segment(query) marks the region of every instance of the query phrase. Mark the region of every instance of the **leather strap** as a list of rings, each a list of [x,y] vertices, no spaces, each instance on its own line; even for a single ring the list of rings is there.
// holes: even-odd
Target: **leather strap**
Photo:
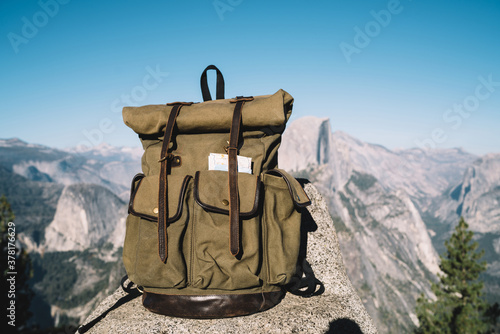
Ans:
[[[224,80],[223,76],[221,72],[217,67],[213,65],[208,65],[202,73],[200,80],[201,87],[203,99],[205,101],[211,101],[212,99],[208,86],[207,73],[208,70],[215,70],[217,74],[216,89],[216,99],[224,99],[224,93],[225,87]]]
[[[126,274],[121,281],[121,286],[126,294],[115,302],[115,303],[97,317],[91,321],[83,325],[78,328],[77,333],[86,333],[95,325],[100,321],[106,317],[108,313],[116,309],[135,298],[142,294],[138,287],[133,287],[134,284],[129,280],[127,286],[123,284],[128,280],[128,276]]]
[[[230,135],[229,146],[227,147],[228,157],[229,197],[229,210],[230,232],[230,251],[233,256],[237,256],[240,251],[239,243],[240,237],[240,213],[238,187],[238,166],[237,157],[241,123],[242,113],[242,108],[245,101],[237,100],[233,114]]]
[[[324,293],[325,289],[324,284],[320,280],[316,278],[313,270],[311,266],[308,262],[304,256],[302,261],[299,260],[297,264],[297,273],[300,275],[294,275],[290,283],[286,286],[286,290],[292,294],[304,297],[310,297],[320,295]]]
[[[168,181],[167,177],[169,168],[174,155],[172,153],[168,153],[168,149],[172,138],[173,130],[178,113],[183,105],[189,105],[193,103],[190,103],[177,102],[172,104],[166,104],[169,105],[173,105],[167,123],[164,134],[164,137],[159,162],[161,163],[160,170],[159,183],[158,212],[158,248],[160,260],[164,263],[166,262],[168,254],[167,249],[167,227],[169,215],[168,208]]]
[[[215,294],[203,295],[199,294],[193,295],[174,295],[155,293],[144,291],[142,298],[143,306],[147,309],[152,312],[169,316],[186,318],[201,319],[214,319],[248,315],[267,310],[278,304],[285,294],[282,289],[277,291],[243,294]]]

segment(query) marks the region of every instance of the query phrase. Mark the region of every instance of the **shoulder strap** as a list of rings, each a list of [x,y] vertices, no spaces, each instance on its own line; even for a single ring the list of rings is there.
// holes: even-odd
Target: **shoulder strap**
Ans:
[[[324,285],[320,280],[316,278],[312,268],[306,259],[304,258],[299,266],[300,268],[298,271],[298,276],[293,277],[291,282],[286,286],[286,290],[292,294],[304,297],[310,297],[320,295],[324,293],[325,289]]]
[[[128,280],[128,276],[126,274],[121,281],[121,287],[127,294],[119,299],[110,307],[100,315],[86,324],[81,325],[78,329],[76,333],[85,333],[90,330],[93,326],[103,319],[108,313],[126,303],[139,296],[142,292],[137,287],[133,288],[134,282],[133,284],[130,280],[126,286],[123,284]]]

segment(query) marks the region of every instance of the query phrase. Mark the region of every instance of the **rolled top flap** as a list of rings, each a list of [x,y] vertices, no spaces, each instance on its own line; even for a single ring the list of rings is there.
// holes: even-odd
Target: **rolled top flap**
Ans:
[[[195,173],[194,188],[194,196],[197,203],[206,210],[224,214],[229,214],[228,178],[228,172],[222,171],[199,171]],[[256,176],[244,173],[238,173],[238,188],[240,208],[240,217],[244,218],[253,216],[257,213],[259,205],[260,179]]]
[[[156,175],[145,177],[144,174],[138,174],[133,180],[131,195],[129,205],[129,213],[151,221],[158,221],[158,211],[159,177]],[[182,213],[184,198],[188,182],[193,177],[189,176],[182,177],[178,176],[168,176],[169,196],[168,200],[169,212],[168,222],[172,223],[179,219]]]
[[[265,178],[267,174],[274,175],[281,177],[285,182],[288,189],[295,205],[300,208],[305,207],[311,204],[311,202],[301,185],[295,178],[283,170],[279,169],[273,169],[265,172],[263,177]],[[264,183],[268,182],[268,180],[264,179]]]
[[[183,106],[176,121],[177,129],[182,133],[195,133],[229,131],[231,124],[232,116],[234,109],[234,104],[230,102],[230,98],[223,100],[217,100]],[[278,127],[284,125],[291,115],[293,100],[292,96],[281,89],[273,95],[256,96],[253,101],[246,102],[242,116],[242,124],[244,128],[269,127],[269,126]],[[139,134],[148,135],[161,133],[165,128],[172,106],[163,105],[149,105],[138,107],[123,107],[123,118],[126,125]]]

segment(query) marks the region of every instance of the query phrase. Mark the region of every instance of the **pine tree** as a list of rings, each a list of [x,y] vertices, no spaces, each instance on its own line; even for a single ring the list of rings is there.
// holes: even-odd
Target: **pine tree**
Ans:
[[[14,223],[15,217],[14,213],[10,205],[5,196],[0,196],[0,248],[2,252],[2,258],[0,259],[2,276],[0,286],[1,291],[5,294],[2,299],[3,303],[7,303],[3,309],[8,309],[12,300],[15,300],[15,329],[20,330],[25,329],[26,322],[31,315],[29,307],[34,294],[29,286],[28,281],[32,274],[32,266],[31,261],[27,252],[19,248],[19,244],[16,241],[18,232]],[[15,282],[15,292],[12,292],[11,282]],[[8,327],[9,330],[13,329],[9,324]],[[8,316],[7,321],[12,320]],[[10,311],[6,313],[9,315]]]
[[[433,283],[431,287],[436,297],[435,301],[430,301],[422,295],[418,298],[416,312],[421,326],[416,329],[416,333],[440,333],[461,334],[490,333],[495,325],[498,315],[498,304],[489,305],[482,297],[483,282],[479,280],[479,275],[486,270],[486,261],[479,261],[484,254],[484,250],[477,252],[478,243],[472,241],[473,232],[468,229],[468,225],[462,217],[449,240],[445,241],[446,252],[440,256],[440,268],[443,274],[438,274],[439,282]]]

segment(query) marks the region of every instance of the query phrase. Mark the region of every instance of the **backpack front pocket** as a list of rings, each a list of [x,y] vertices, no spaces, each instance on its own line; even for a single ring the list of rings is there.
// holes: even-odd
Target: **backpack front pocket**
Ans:
[[[258,276],[260,268],[260,219],[258,214],[259,204],[260,183],[259,178],[251,174],[239,173],[238,178],[240,213],[240,239],[241,253],[234,257],[230,252],[229,243],[230,238],[229,223],[228,173],[223,171],[201,171],[196,173],[194,183],[194,203],[191,223],[193,243],[191,258],[191,283],[194,287],[201,288],[232,290],[248,288],[259,286],[261,282]]]
[[[296,266],[300,247],[301,231],[301,214],[300,210],[310,204],[309,199],[298,182],[291,176],[282,170],[274,169],[263,174],[264,194],[262,219],[263,223],[263,239],[266,275],[268,284],[284,285],[289,283],[296,270]]]
[[[189,183],[191,177],[169,177],[168,181],[170,190],[168,202],[169,208],[169,216],[167,229],[168,237],[167,243],[168,251],[168,257],[164,264],[160,259],[158,253],[158,176],[145,177],[140,173],[133,180],[129,210],[123,254],[123,261],[129,277],[136,284],[147,287],[180,288],[187,286],[187,272],[186,263],[183,253],[184,244],[183,240],[189,220],[189,208],[187,201],[190,195]]]

